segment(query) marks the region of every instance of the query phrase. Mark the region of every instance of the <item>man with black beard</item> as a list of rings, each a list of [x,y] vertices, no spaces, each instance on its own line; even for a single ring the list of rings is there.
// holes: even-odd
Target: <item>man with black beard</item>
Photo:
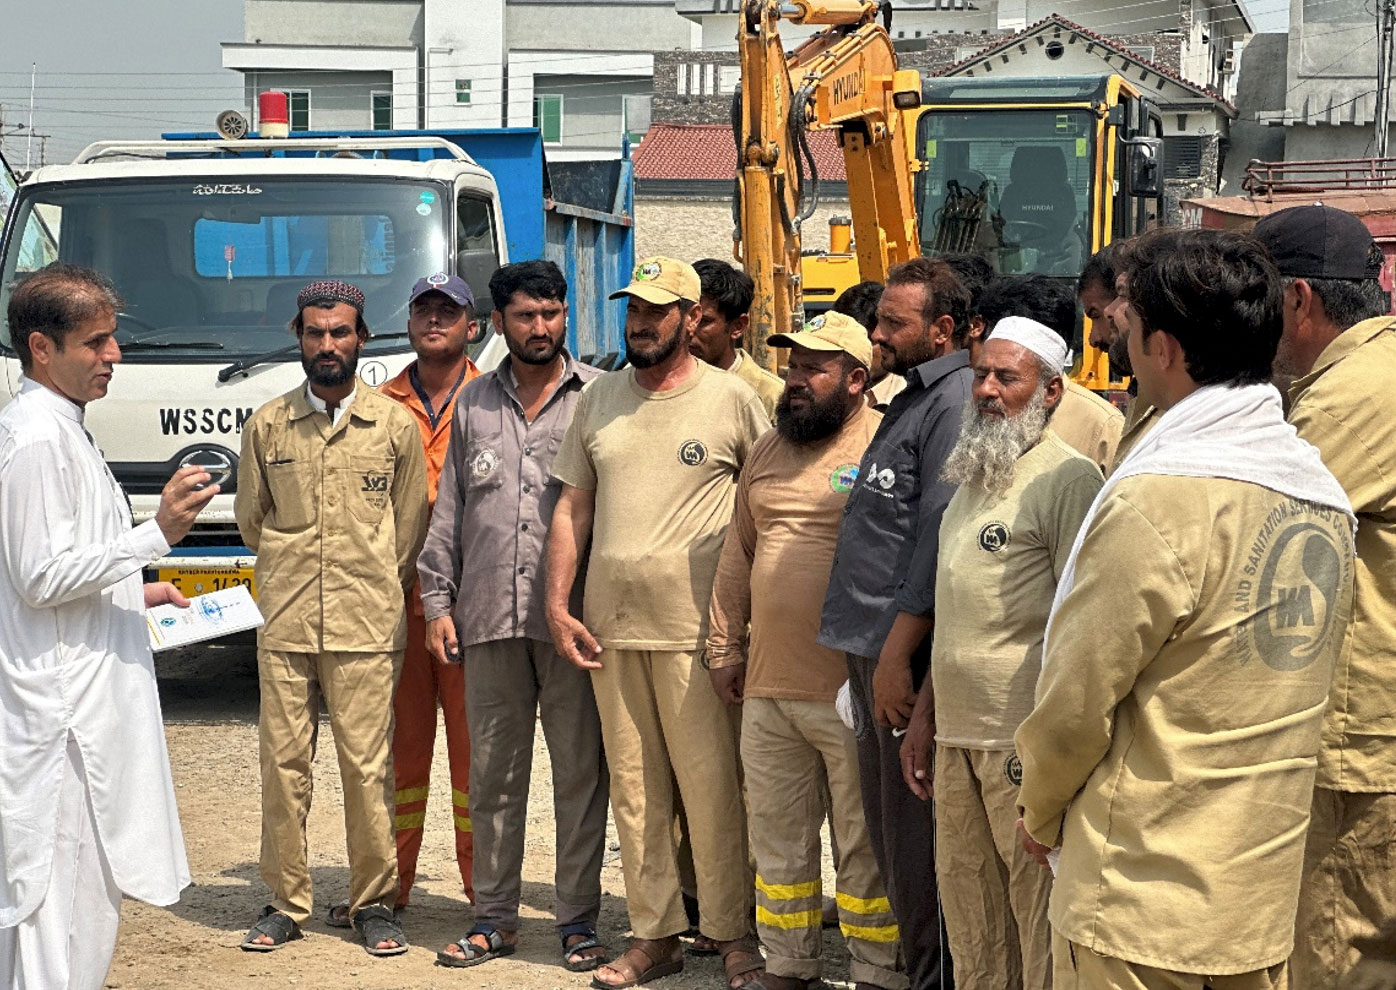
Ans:
[[[399,885],[394,834],[390,748],[393,691],[406,640],[405,604],[428,519],[424,445],[412,416],[395,401],[368,388],[354,373],[368,335],[360,289],[340,281],[321,281],[303,288],[291,328],[299,339],[307,382],[258,409],[244,430],[235,501],[235,515],[243,540],[256,554],[256,580],[265,624],[258,632],[262,814],[261,876],[273,897],[241,945],[247,951],[271,951],[298,937],[313,904],[304,825],[311,801],[311,770],[322,698],[328,707],[341,774],[350,874],[348,915],[371,956],[402,954],[408,943],[393,913]]]
[[[919,695],[903,751],[903,772],[908,787],[925,801],[935,795],[936,867],[958,987],[967,990],[1013,987],[1046,990],[1051,986],[1050,932],[1046,916],[1051,879],[1021,846],[1015,833],[1021,767],[1013,748],[1013,734],[1032,707],[1047,617],[1061,571],[1083,518],[1103,483],[1099,469],[1046,427],[1062,401],[1066,342],[1055,329],[1021,316],[999,319],[975,356],[973,393],[957,443],[946,462],[943,478],[959,484],[941,522],[931,674]]]
[[[821,865],[819,832],[825,813],[824,782],[828,784],[831,827],[840,851],[837,869],[838,909],[851,959],[851,978],[859,987],[906,988],[897,930],[873,853],[861,805],[856,742],[835,711],[835,699],[848,673],[843,654],[816,642],[840,521],[860,460],[883,417],[864,401],[872,350],[865,329],[852,317],[832,312],[812,319],[800,333],[773,335],[771,345],[791,347],[785,387],[777,406],[776,429],[759,440],[743,469],[713,589],[707,649],[711,680],[719,698],[742,709],[741,745],[757,874],[757,927],[767,953],[764,990],[803,990],[819,982],[821,966]]]

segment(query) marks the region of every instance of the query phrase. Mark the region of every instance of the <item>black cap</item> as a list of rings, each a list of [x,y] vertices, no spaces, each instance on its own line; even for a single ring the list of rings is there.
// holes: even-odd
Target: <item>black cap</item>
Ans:
[[[1289,277],[1358,280],[1378,278],[1382,270],[1383,254],[1370,232],[1355,215],[1336,208],[1317,204],[1286,208],[1263,218],[1255,226],[1251,235],[1266,248],[1281,274]]]

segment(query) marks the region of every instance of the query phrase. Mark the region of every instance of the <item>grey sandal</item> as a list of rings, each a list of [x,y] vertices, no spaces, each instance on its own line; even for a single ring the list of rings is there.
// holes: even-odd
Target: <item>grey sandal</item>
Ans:
[[[562,955],[565,968],[572,972],[589,972],[608,962],[610,958],[609,948],[597,937],[595,929],[587,923],[579,923],[560,927],[559,932],[562,943]],[[599,955],[582,957],[574,960],[573,956],[598,948],[604,951]],[[581,935],[583,939],[569,946],[568,939]]]
[[[280,948],[289,941],[302,938],[303,934],[298,924],[289,917],[269,905],[264,907],[257,921],[247,933],[239,947],[245,951],[260,952],[270,952]],[[272,939],[271,943],[258,943],[253,940],[264,935]]]
[[[516,945],[505,943],[501,934],[496,928],[486,925],[477,925],[454,943],[466,955],[462,958],[440,950],[437,954],[437,964],[445,967],[458,968],[465,968],[477,965],[495,958],[513,955],[516,951]],[[470,941],[471,936],[481,936],[489,948],[484,948]]]
[[[353,917],[353,927],[362,937],[365,950],[372,956],[383,957],[400,955],[406,952],[409,944],[401,926],[396,919],[392,911],[378,904],[360,909]],[[392,941],[397,944],[388,948],[379,948],[377,942]]]

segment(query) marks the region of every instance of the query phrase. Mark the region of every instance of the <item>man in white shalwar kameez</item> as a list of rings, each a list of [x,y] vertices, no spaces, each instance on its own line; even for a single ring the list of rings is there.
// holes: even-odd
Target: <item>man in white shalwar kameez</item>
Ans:
[[[150,604],[186,602],[170,584],[142,585],[141,571],[187,533],[199,511],[218,490],[202,469],[184,468],[166,485],[156,517],[134,529],[128,503],[83,424],[86,403],[104,396],[120,352],[114,336],[119,301],[110,280],[87,269],[55,264],[30,277],[13,292],[8,307],[10,344],[18,353],[26,376],[19,396],[0,412],[0,986],[9,990],[101,989],[114,951],[122,893],[158,905],[172,904],[190,880],[173,791],[144,611]]]

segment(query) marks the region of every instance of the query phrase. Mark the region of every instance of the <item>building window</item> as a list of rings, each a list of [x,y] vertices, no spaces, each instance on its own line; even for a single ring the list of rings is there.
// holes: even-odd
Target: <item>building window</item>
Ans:
[[[289,131],[294,132],[310,131],[310,91],[287,91],[289,116]]]
[[[455,102],[458,104],[471,104],[471,96],[472,80],[466,79],[455,79]]]
[[[563,97],[559,94],[536,94],[534,100],[534,126],[539,129],[545,143],[560,143],[562,139],[562,107]]]
[[[372,92],[371,97],[371,118],[373,130],[391,130],[393,126],[393,117],[392,94],[388,92]]]
[[[627,136],[632,145],[639,143],[647,132],[651,123],[651,109],[652,97],[648,94],[628,94],[623,96],[623,125]]]
[[[1166,179],[1193,179],[1200,178],[1202,173],[1202,155],[1204,138],[1200,136],[1170,136],[1165,138],[1163,152],[1163,174]]]

